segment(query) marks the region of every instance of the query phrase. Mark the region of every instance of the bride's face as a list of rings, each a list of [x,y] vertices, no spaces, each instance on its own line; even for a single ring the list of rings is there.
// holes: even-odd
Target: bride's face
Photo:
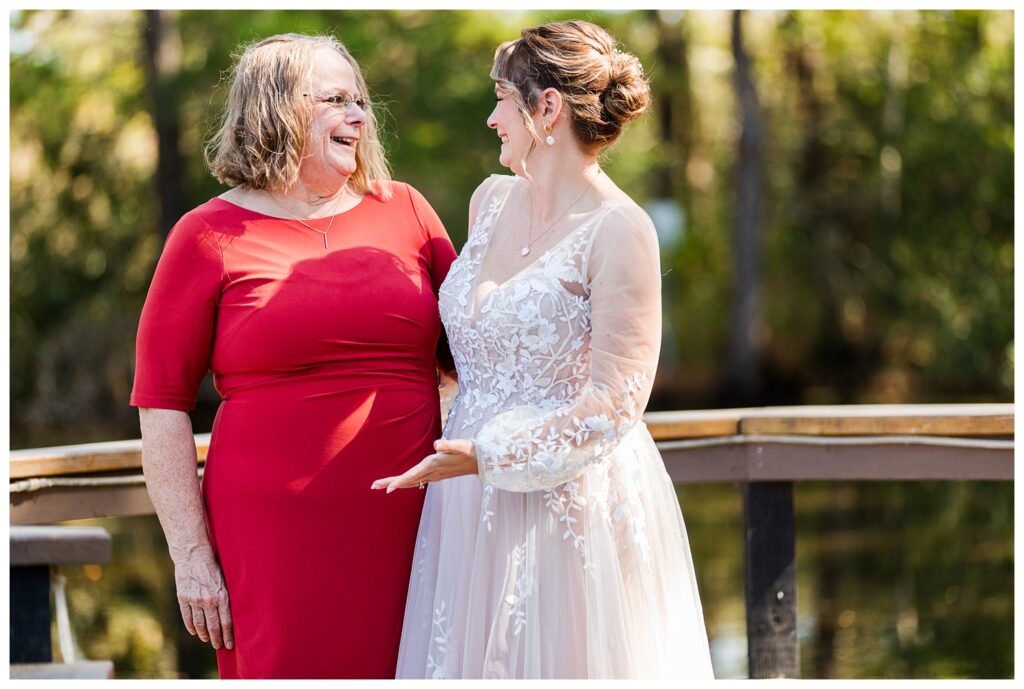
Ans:
[[[529,131],[525,127],[522,114],[512,93],[495,85],[496,105],[487,120],[488,127],[495,130],[501,142],[499,162],[517,174],[523,174],[525,160],[535,142]]]

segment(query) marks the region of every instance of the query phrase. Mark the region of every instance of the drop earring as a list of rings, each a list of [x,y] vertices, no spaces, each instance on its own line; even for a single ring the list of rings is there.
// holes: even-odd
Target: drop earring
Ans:
[[[545,141],[546,144],[550,146],[555,144],[555,140],[551,133],[551,128],[550,124],[544,124],[544,130],[547,135]]]

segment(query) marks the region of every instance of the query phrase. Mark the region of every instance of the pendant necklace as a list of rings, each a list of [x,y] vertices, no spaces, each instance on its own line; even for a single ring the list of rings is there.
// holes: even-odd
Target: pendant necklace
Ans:
[[[324,248],[328,250],[328,233],[337,214],[337,210],[340,205],[341,200],[346,195],[342,192],[335,203],[332,214],[324,230],[317,229],[297,217],[286,208],[279,202],[271,196],[271,199],[294,220],[298,222],[307,228],[323,236]]]
[[[590,186],[591,181],[587,180],[580,191],[574,199],[553,222],[549,223],[547,227],[535,238],[538,240],[547,234],[575,205],[579,201]],[[535,241],[532,234],[533,226],[533,197],[531,193],[530,198],[530,221],[528,227],[528,241],[520,250],[521,256],[525,257],[529,255],[531,251],[531,245]],[[597,175],[599,175],[603,172],[599,169]]]

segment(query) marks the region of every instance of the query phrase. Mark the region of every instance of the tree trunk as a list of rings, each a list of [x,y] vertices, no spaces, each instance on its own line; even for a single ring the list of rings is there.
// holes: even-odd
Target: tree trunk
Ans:
[[[743,45],[742,11],[736,10],[732,16],[732,48],[735,64],[734,83],[741,121],[736,170],[737,199],[733,249],[735,281],[727,365],[726,396],[728,403],[743,406],[756,403],[760,396],[760,352],[761,306],[760,257],[763,162],[762,153],[763,127],[761,111],[749,57]]]
[[[683,303],[678,293],[684,288],[679,273],[671,268],[684,240],[691,195],[685,177],[694,136],[685,22],[682,12],[674,16],[662,11],[652,10],[647,13],[655,30],[658,73],[662,76],[654,82],[654,113],[657,123],[659,151],[651,167],[651,187],[654,197],[648,206],[659,232],[665,264],[662,279],[663,301],[663,333],[659,368],[662,374],[659,386],[663,403],[674,406],[684,377],[680,361],[679,343],[684,338],[679,326],[686,320],[680,309]]]
[[[803,134],[801,157],[795,175],[800,195],[795,225],[810,248],[809,273],[816,284],[817,295],[824,317],[818,333],[815,360],[822,362],[835,373],[833,380],[841,403],[852,403],[856,388],[863,377],[862,365],[851,341],[845,336],[843,318],[844,248],[849,240],[844,236],[843,207],[830,198],[829,181],[829,153],[822,139],[827,105],[822,100],[815,85],[816,74],[814,49],[804,41],[798,13],[790,12],[783,21],[783,29],[794,33],[794,42],[787,55],[787,67],[797,82],[799,127]]]
[[[655,100],[659,137],[663,150],[669,152],[667,158],[658,167],[654,187],[656,195],[661,198],[675,198],[687,206],[690,194],[686,181],[686,174],[694,137],[694,124],[685,18],[672,22],[665,19],[661,11],[652,11],[657,33],[656,53],[661,77],[655,83],[658,91]]]
[[[183,213],[182,189],[181,185],[182,165],[179,150],[179,114],[173,88],[173,84],[181,65],[181,41],[172,12],[163,10],[145,10],[144,38],[145,58],[148,73],[150,98],[153,119],[158,141],[158,154],[156,184],[160,211],[160,230],[163,235],[167,234]]]

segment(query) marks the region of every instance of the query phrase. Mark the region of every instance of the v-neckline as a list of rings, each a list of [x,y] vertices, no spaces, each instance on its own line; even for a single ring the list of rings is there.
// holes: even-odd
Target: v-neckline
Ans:
[[[561,238],[542,252],[539,256],[504,280],[495,283],[494,287],[482,298],[478,298],[482,268],[489,254],[489,250],[494,230],[514,189],[519,178],[514,177],[513,182],[506,193],[491,225],[488,229],[486,238],[480,250],[480,255],[475,267],[475,273],[472,277],[467,320],[472,324],[492,295],[518,279],[544,261],[550,253],[559,247],[595,219],[601,216],[608,206],[625,202],[603,200],[591,215]]]

